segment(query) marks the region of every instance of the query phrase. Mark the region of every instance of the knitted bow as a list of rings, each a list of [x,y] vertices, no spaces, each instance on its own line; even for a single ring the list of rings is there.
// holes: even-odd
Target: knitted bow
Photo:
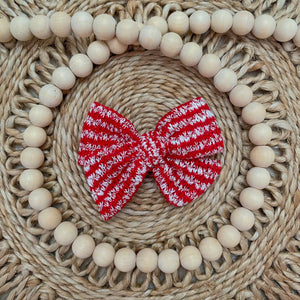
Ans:
[[[83,126],[81,137],[78,164],[83,166],[92,195],[104,220],[108,220],[122,209],[125,204],[130,200],[138,189],[148,171],[152,171],[161,192],[169,203],[178,206],[183,206],[199,196],[212,184],[220,172],[221,168],[220,160],[208,157],[223,151],[223,142],[220,130],[213,115],[205,101],[200,96],[173,109],[159,120],[155,129],[144,134],[140,135],[130,121],[115,111],[98,103],[93,103]]]

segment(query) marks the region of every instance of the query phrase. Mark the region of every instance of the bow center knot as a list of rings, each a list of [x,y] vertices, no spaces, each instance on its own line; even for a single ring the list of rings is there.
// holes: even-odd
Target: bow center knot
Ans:
[[[166,156],[167,150],[166,144],[164,140],[157,131],[153,130],[148,132],[141,135],[141,141],[140,148],[142,153],[141,153],[149,170],[152,170],[154,166],[162,162],[164,157]]]

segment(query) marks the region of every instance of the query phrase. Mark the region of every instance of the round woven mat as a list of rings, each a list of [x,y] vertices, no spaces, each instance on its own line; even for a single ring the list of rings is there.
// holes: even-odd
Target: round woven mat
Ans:
[[[75,87],[67,94],[61,106],[55,110],[55,121],[47,128],[48,140],[43,147],[46,159],[41,169],[46,179],[45,186],[54,194],[54,204],[63,213],[63,219],[73,221],[80,231],[92,235],[96,242],[107,241],[117,248],[128,246],[137,251],[150,246],[158,252],[165,248],[181,249],[188,244],[197,245],[204,236],[215,236],[218,227],[229,223],[230,211],[239,206],[238,195],[245,186],[245,174],[250,167],[249,154],[252,146],[248,139],[248,126],[240,120],[240,110],[231,105],[226,94],[216,91],[211,81],[201,77],[196,68],[186,68],[177,60],[164,57],[157,51],[145,51],[136,46],[121,56],[114,56],[104,65],[95,68],[91,76],[77,81]],[[147,275],[136,270],[126,274],[118,272],[114,267],[98,268],[90,258],[84,260],[74,257],[69,247],[58,246],[53,237],[53,231],[42,230],[37,223],[37,213],[28,206],[28,193],[20,188],[18,179],[21,172],[20,153],[25,145],[22,139],[22,132],[29,123],[28,111],[33,104],[38,102],[37,94],[41,86],[50,82],[52,72],[56,66],[67,64],[71,55],[85,50],[93,39],[55,38],[45,41],[34,40],[27,43],[13,42],[0,46],[0,125],[0,168],[1,174],[0,229],[0,294],[7,299],[110,299],[151,297],[158,299],[300,299],[300,257],[299,182],[300,86],[300,51],[290,43],[280,45],[273,40],[259,41],[252,36],[238,38],[231,33],[221,36],[210,32],[203,36],[186,36],[184,41],[197,41],[203,48],[203,52],[215,52],[221,57],[222,65],[230,67],[237,72],[240,83],[247,84],[253,89],[254,99],[267,107],[267,122],[272,128],[274,135],[271,144],[277,153],[276,161],[270,169],[272,180],[267,190],[263,208],[255,212],[255,226],[248,232],[243,233],[240,245],[231,251],[225,249],[222,258],[216,262],[203,262],[201,269],[191,273],[181,269],[176,274],[166,275],[157,270]],[[116,110],[131,120],[141,133],[153,129],[159,118],[176,106],[200,95],[206,99],[221,128],[226,150],[221,156],[223,168],[220,176],[203,196],[183,208],[175,208],[165,202],[152,177],[148,176],[131,202],[116,216],[108,222],[103,222],[90,195],[83,170],[76,164],[81,128],[91,103],[97,101]],[[284,16],[295,18],[299,15],[300,5],[295,1],[232,1],[188,2],[150,1],[78,1],[74,3],[38,0],[34,2],[18,1],[1,2],[1,12],[11,18],[23,12],[29,16],[41,13],[46,14],[54,9],[72,13],[81,9],[87,10],[94,16],[107,11],[118,18],[133,17],[143,23],[152,15],[167,15],[174,10],[184,10],[191,14],[195,8],[211,12],[218,8],[227,8],[234,11],[246,9],[256,14],[269,13],[277,20]]]

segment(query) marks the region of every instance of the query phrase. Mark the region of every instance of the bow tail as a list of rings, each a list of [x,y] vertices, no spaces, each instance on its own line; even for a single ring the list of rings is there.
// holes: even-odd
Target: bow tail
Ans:
[[[153,175],[159,187],[167,202],[175,206],[183,206],[191,202],[205,192],[215,180],[221,171],[221,164],[220,160],[209,158],[201,158],[193,160],[187,160],[167,158],[164,164],[157,165],[153,170]]]

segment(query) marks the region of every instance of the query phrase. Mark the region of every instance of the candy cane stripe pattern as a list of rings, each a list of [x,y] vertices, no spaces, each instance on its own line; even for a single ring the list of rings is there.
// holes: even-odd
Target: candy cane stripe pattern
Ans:
[[[140,135],[130,121],[114,110],[96,102],[93,103],[87,116],[82,129],[78,160],[78,164],[83,167],[93,197],[104,220],[108,220],[121,210],[137,191],[148,172],[152,172],[155,180],[161,192],[169,203],[175,206],[183,206],[197,198],[209,188],[221,171],[221,161],[212,157],[223,151],[224,147],[221,133],[214,116],[203,98],[198,97],[173,109],[159,120],[156,129]]]

